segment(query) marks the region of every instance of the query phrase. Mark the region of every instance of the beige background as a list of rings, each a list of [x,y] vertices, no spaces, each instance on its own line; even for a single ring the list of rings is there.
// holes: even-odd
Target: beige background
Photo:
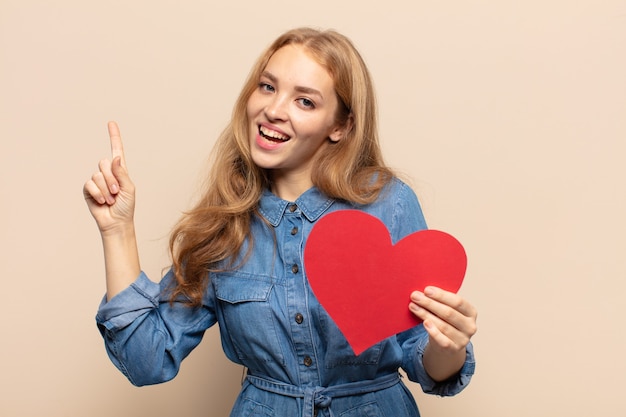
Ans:
[[[166,236],[179,213],[188,207],[214,139],[225,124],[244,77],[260,50],[285,29],[302,25],[338,29],[353,39],[370,65],[379,95],[383,144],[388,163],[411,178],[431,226],[455,234],[469,253],[469,269],[462,293],[478,306],[480,331],[475,338],[479,363],[472,385],[460,396],[444,399],[426,396],[412,385],[424,416],[625,416],[626,370],[623,301],[626,288],[626,200],[624,159],[626,154],[626,1],[548,1],[371,1],[351,0],[215,2],[205,1],[69,1],[0,0],[0,267],[2,271],[0,313],[0,416],[37,416],[225,416],[238,390],[242,369],[227,362],[220,348],[217,329],[212,329],[172,383],[134,389],[107,359],[93,317],[104,290],[102,257],[98,233],[82,199],[81,188],[101,157],[108,156],[107,120],[118,120],[126,141],[127,159],[138,190],[137,219],[143,268],[156,279],[167,265]]]

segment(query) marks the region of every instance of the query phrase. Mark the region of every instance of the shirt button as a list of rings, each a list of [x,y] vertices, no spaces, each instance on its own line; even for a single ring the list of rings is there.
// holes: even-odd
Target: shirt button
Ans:
[[[306,356],[304,359],[304,365],[308,367],[310,367],[312,365],[313,361],[311,357],[310,356]]]
[[[304,319],[303,315],[301,313],[297,313],[295,316],[295,322],[298,324],[302,324]]]
[[[289,211],[293,213],[295,210],[296,212],[297,206],[298,205],[293,204],[292,203],[289,207]]]
[[[299,268],[297,264],[294,264],[291,269],[292,273],[297,274],[299,270]]]
[[[296,235],[298,233],[298,229],[297,227],[293,227],[291,231],[291,235]]]

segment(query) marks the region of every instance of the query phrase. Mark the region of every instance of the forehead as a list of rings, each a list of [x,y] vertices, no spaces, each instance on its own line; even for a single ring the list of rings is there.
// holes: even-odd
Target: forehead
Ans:
[[[334,83],[330,74],[313,56],[304,46],[299,45],[289,44],[278,49],[270,58],[264,70],[265,73],[269,73],[280,81],[319,89],[324,88],[334,89]]]

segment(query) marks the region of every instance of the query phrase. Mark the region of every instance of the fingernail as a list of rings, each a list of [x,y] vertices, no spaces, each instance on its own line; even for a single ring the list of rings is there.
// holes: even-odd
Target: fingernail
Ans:
[[[435,295],[435,289],[431,287],[426,287],[424,291],[425,295],[430,297],[431,296]]]
[[[111,191],[113,194],[117,194],[119,190],[117,184],[112,184],[111,187]]]

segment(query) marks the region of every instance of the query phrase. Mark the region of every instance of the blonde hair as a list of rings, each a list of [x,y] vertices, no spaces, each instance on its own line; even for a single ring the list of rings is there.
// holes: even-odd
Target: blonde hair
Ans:
[[[248,99],[258,86],[260,76],[273,54],[282,47],[291,44],[301,45],[331,75],[340,104],[336,118],[339,124],[348,126],[347,135],[338,142],[327,141],[324,148],[318,155],[311,178],[314,185],[326,196],[358,204],[365,204],[375,201],[383,187],[393,176],[391,170],[384,165],[378,139],[376,103],[372,82],[364,61],[349,39],[333,30],[321,31],[308,28],[299,28],[288,31],[275,40],[259,58],[253,67],[235,105],[230,123],[219,137],[214,150],[214,159],[205,191],[194,207],[183,215],[173,230],[170,239],[170,249],[176,282],[172,297],[184,296],[194,305],[200,305],[210,272],[218,272],[217,267],[234,268],[246,238],[251,249],[253,241],[250,231],[251,216],[257,215],[258,202],[264,190],[269,188],[271,179],[269,173],[255,165],[250,156],[249,123],[246,110]]]

